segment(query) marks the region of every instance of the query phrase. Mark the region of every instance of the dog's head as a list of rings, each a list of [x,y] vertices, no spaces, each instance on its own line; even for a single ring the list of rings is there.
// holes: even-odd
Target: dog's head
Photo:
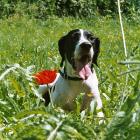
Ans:
[[[79,73],[80,77],[84,79],[89,76],[90,70],[92,65],[95,64],[97,65],[97,58],[99,54],[100,48],[100,40],[96,37],[90,32],[82,29],[76,29],[69,32],[69,33],[61,38],[58,43],[59,47],[59,51],[62,58],[61,65],[62,66],[64,61],[67,60],[75,71],[78,73]]]

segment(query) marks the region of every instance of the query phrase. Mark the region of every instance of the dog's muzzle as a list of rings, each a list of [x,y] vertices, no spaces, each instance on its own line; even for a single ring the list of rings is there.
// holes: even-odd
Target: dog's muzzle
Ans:
[[[84,42],[80,44],[80,48],[82,51],[86,51],[87,52],[91,49],[92,45],[91,44],[87,42]]]
[[[88,64],[89,60],[90,62],[92,58],[90,57],[92,57],[91,52],[92,44],[91,44],[88,42],[84,42],[80,44],[80,54],[79,52],[80,57],[79,61],[83,62],[83,63],[87,62]]]

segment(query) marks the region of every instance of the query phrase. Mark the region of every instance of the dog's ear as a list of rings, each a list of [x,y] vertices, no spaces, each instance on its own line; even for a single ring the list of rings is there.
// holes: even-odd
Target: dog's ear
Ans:
[[[98,67],[97,60],[100,50],[100,42],[99,38],[95,38],[93,44],[94,50],[94,54],[93,58],[92,63],[97,65]]]
[[[59,52],[62,58],[60,65],[61,68],[63,65],[64,60],[65,60],[66,46],[66,36],[62,36],[64,37],[61,37],[59,41],[58,40]]]

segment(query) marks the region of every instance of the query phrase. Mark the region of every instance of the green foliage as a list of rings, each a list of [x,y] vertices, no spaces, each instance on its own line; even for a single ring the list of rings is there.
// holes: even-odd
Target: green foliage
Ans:
[[[18,0],[17,1],[1,0],[0,3],[0,17],[8,17],[14,15],[12,14],[25,15],[30,15],[28,16],[33,17],[43,19],[47,18],[49,14],[50,15],[55,14],[55,0],[46,0],[48,1],[44,0],[22,0],[18,1]]]
[[[140,72],[137,76],[136,83],[134,86],[134,89],[133,94],[129,95],[128,96],[126,100],[123,104],[121,108],[122,111],[116,113],[116,114],[108,126],[107,130],[107,134],[105,139],[107,140],[111,137],[113,139],[130,139],[134,140],[136,139],[140,139],[139,133],[140,127],[139,123],[138,123],[140,120],[140,110],[138,106],[140,105],[138,105],[140,102],[140,88],[139,90],[140,84]]]
[[[97,9],[96,8],[96,4],[95,0],[56,0],[56,3],[57,15],[62,16],[67,16],[82,17],[89,17],[94,16]]]
[[[104,15],[102,16],[108,15],[113,16],[117,14],[118,13],[117,6],[117,1],[113,0],[18,0],[1,0],[0,3],[0,18],[4,17],[8,17],[14,14],[25,15],[29,15],[27,16],[43,19],[47,19],[49,15],[62,16],[60,17],[65,16],[84,17],[89,18],[89,17],[93,17],[96,15]],[[121,10],[123,14],[127,16],[131,19],[135,19],[135,21],[139,15],[140,17],[140,1],[136,0],[123,0],[125,1],[121,1]]]
[[[0,62],[1,60],[0,66],[0,139],[3,140],[28,139],[41,140],[54,138],[63,140],[68,139],[78,140],[93,139],[101,140],[104,139],[108,140],[109,139],[130,139],[134,140],[139,139],[140,123],[139,125],[140,117],[140,75],[138,70],[128,75],[128,80],[126,80],[126,75],[119,75],[129,70],[126,66],[116,63],[124,60],[124,54],[121,34],[120,31],[120,26],[117,19],[110,19],[106,17],[99,17],[88,20],[84,19],[80,20],[72,18],[62,18],[52,17],[45,21],[39,20],[25,16],[14,15],[7,19],[0,20]],[[44,103],[36,91],[38,87],[37,87],[32,78],[32,74],[43,69],[59,69],[60,57],[58,53],[58,48],[57,44],[60,37],[65,34],[70,30],[75,28],[83,28],[89,30],[101,39],[101,52],[98,61],[99,68],[95,67],[100,84],[99,87],[101,93],[101,97],[103,101],[106,124],[102,125],[99,125],[99,118],[91,114],[86,114],[81,117],[79,111],[69,113],[64,111],[59,108],[53,108],[51,105],[45,108]],[[131,23],[124,19],[124,23],[128,56],[131,61],[136,59],[138,63],[140,59],[140,44],[139,39],[140,33],[139,29],[140,25],[136,23]],[[129,65],[131,70],[135,69],[135,67],[139,67],[139,63]],[[82,98],[78,97],[77,100],[77,105],[80,105],[79,100]],[[7,72],[5,76],[1,74]],[[31,66],[35,64],[35,68]]]

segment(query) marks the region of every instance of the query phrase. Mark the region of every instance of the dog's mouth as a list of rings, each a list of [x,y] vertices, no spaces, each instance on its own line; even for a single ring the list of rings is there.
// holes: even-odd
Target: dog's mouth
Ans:
[[[91,60],[91,56],[89,55],[84,55],[79,58],[81,59],[78,59],[74,60],[74,68],[76,72],[76,74],[77,74],[84,80],[88,79],[88,78],[92,73],[90,65]]]
[[[91,56],[88,54],[84,54],[86,55],[83,55],[79,58],[81,59],[77,59],[84,64],[85,62],[85,64],[90,62],[91,60]]]

